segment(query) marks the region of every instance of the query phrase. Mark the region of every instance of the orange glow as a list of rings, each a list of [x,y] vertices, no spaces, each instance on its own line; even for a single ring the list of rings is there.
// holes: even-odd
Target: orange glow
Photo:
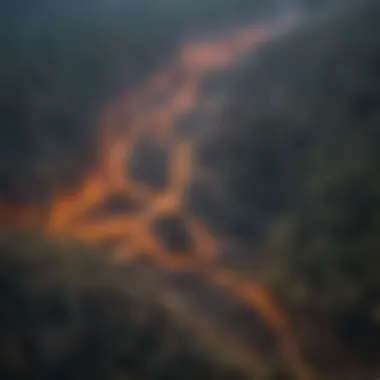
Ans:
[[[0,203],[0,223],[4,225],[9,226],[16,225],[22,227],[39,227],[43,223],[42,216],[43,218],[43,213],[39,207],[28,206],[15,204]]]
[[[193,110],[198,103],[200,87],[204,74],[211,70],[227,69],[246,53],[268,40],[271,33],[269,28],[262,26],[243,29],[219,39],[184,46],[175,59],[139,87],[129,90],[105,112],[100,122],[99,156],[100,160],[98,167],[89,174],[75,192],[56,194],[49,208],[44,226],[46,233],[51,236],[64,235],[78,238],[90,243],[99,244],[114,237],[119,241],[115,254],[119,260],[131,259],[138,254],[147,255],[160,265],[170,270],[199,269],[206,274],[207,280],[219,285],[259,310],[266,321],[278,334],[284,345],[288,360],[299,370],[301,366],[296,349],[289,334],[284,315],[276,306],[269,294],[258,284],[244,280],[232,272],[218,268],[215,262],[218,252],[218,241],[207,229],[200,220],[196,219],[184,206],[183,195],[192,175],[196,170],[193,166],[194,141],[190,138],[182,139],[174,135],[175,119]],[[170,153],[169,185],[162,191],[154,190],[131,179],[125,169],[138,139],[147,133],[157,139]],[[195,243],[189,251],[173,254],[151,233],[151,225],[156,216],[168,212],[175,212],[183,220]],[[108,217],[101,220],[86,218],[86,213],[114,192],[125,195],[143,203],[144,207],[140,210],[116,217]],[[16,214],[26,223],[36,219],[33,212],[25,210]],[[128,115],[125,120],[119,115]]]
[[[189,113],[196,107],[199,96],[199,87],[206,72],[210,70],[228,68],[245,53],[266,40],[267,34],[265,26],[241,29],[236,33],[220,39],[184,46],[171,63],[155,74],[148,81],[137,88],[127,91],[117,104],[113,104],[101,120],[100,163],[97,171],[88,176],[78,191],[74,195],[58,194],[52,204],[46,228],[48,233],[63,233],[97,243],[111,236],[120,237],[120,246],[130,247],[125,255],[130,257],[132,252],[150,252],[159,260],[163,260],[171,267],[181,266],[183,260],[174,257],[186,257],[185,262],[193,261],[195,265],[211,263],[218,250],[218,244],[205,227],[184,208],[183,195],[193,172],[193,151],[194,143],[189,137],[185,140],[176,137],[174,130],[176,117]],[[143,184],[134,182],[125,171],[126,164],[130,159],[138,139],[147,133],[158,141],[170,152],[169,185],[162,191],[154,190]],[[179,214],[195,239],[196,247],[185,255],[174,255],[159,243],[150,231],[150,226],[157,215],[170,212]],[[141,200],[145,206],[141,212],[102,221],[83,221],[80,216],[111,193],[116,191],[125,194],[136,200]],[[120,116],[123,112],[128,114],[128,122],[123,125]],[[123,243],[125,235],[127,242]]]

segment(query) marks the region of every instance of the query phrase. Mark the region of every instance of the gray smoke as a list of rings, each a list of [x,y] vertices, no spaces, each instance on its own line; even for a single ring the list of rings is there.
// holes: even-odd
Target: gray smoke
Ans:
[[[0,117],[0,149],[2,156],[0,167],[0,196],[2,200],[25,201],[45,200],[54,189],[75,184],[95,159],[94,140],[97,135],[95,128],[100,111],[122,88],[134,84],[167,59],[179,44],[186,38],[246,23],[281,12],[293,5],[283,0],[254,1],[248,0],[111,0],[3,0],[0,5]],[[308,9],[328,3],[327,1],[302,1],[302,8],[306,3]]]

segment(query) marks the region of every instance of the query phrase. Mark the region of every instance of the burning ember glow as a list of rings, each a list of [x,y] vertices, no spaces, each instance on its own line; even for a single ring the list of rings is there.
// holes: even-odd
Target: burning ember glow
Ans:
[[[217,241],[202,222],[193,216],[183,200],[185,190],[196,170],[193,166],[195,136],[183,136],[177,130],[177,120],[195,109],[199,101],[202,80],[207,72],[229,68],[245,54],[266,41],[272,36],[273,30],[265,26],[246,28],[220,39],[184,46],[177,56],[165,67],[137,88],[127,90],[122,97],[105,111],[100,122],[99,151],[99,162],[73,193],[56,194],[48,209],[37,219],[49,236],[62,235],[81,239],[88,243],[100,245],[116,241],[116,257],[121,260],[130,260],[138,256],[147,256],[167,270],[198,270],[206,276],[207,280],[225,288],[251,305],[260,312],[269,325],[279,333],[288,360],[297,371],[303,371],[302,379],[307,377],[285,322],[285,317],[262,287],[227,270],[218,268],[215,259],[219,249]],[[166,182],[152,184],[139,177],[139,172],[133,174],[133,161],[139,145],[144,139],[159,151],[164,151],[167,155]],[[183,223],[194,244],[173,249],[164,244],[151,230],[157,218],[174,215]],[[21,225],[37,223],[35,210],[19,209],[4,205],[0,211],[8,217],[13,215]],[[113,212],[102,213],[102,205]],[[163,158],[157,155],[157,162]]]
[[[183,115],[189,114],[197,106],[200,85],[204,74],[209,71],[228,68],[242,55],[268,38],[265,27],[246,29],[224,39],[185,46],[177,58],[167,67],[160,71],[139,88],[128,91],[118,103],[111,106],[105,113],[100,126],[100,165],[84,181],[80,189],[73,194],[59,194],[52,203],[46,226],[48,233],[62,233],[78,237],[90,242],[99,242],[112,236],[118,236],[120,240],[119,252],[121,256],[136,254],[140,252],[155,252],[156,258],[163,261],[169,266],[182,265],[184,257],[202,264],[211,262],[217,250],[217,245],[213,238],[199,221],[194,219],[184,207],[183,196],[193,173],[192,157],[195,140],[190,137],[183,138],[176,131],[176,121]],[[149,138],[158,147],[168,152],[168,183],[158,188],[132,177],[129,164],[138,148],[138,144],[141,138]],[[172,213],[180,214],[194,239],[196,246],[191,253],[183,252],[174,256],[151,235],[150,227],[157,216]],[[95,221],[87,217],[92,208],[113,194],[144,205],[139,210],[105,220]]]

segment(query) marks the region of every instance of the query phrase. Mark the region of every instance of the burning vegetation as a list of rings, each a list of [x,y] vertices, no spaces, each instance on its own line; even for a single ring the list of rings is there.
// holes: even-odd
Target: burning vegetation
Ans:
[[[273,17],[281,2],[269,2],[266,8],[252,5],[245,16],[227,12],[229,1],[221,1],[208,38],[204,37],[209,21],[195,4],[191,11],[164,1],[156,12],[135,2],[97,1],[90,5],[84,0],[78,5],[46,1],[5,7],[2,19],[4,55],[0,77],[2,85],[0,103],[3,159],[0,174],[0,216],[5,227],[0,239],[1,259],[0,282],[3,302],[1,370],[5,378],[120,379],[318,379],[371,380],[378,371],[380,351],[378,235],[379,231],[379,157],[380,73],[379,4],[370,0],[342,5],[299,18]],[[9,227],[34,229],[34,233],[8,231]],[[216,5],[210,0],[203,5],[205,14]],[[187,12],[188,18],[180,27],[178,22]],[[315,10],[318,2],[304,1]]]

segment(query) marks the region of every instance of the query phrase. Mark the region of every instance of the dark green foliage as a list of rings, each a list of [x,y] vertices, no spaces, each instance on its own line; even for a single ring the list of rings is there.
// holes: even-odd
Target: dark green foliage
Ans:
[[[373,379],[371,370],[380,356],[380,263],[379,259],[380,237],[380,146],[380,6],[376,0],[351,1],[333,14],[321,16],[262,48],[239,71],[219,136],[212,136],[212,147],[206,143],[207,164],[219,173],[227,195],[223,200],[201,191],[196,204],[204,203],[204,217],[225,240],[231,237],[244,254],[243,266],[273,291],[287,313],[303,355],[322,371],[320,378],[349,379],[341,370],[355,368],[352,379]],[[148,6],[144,0],[126,1],[20,1],[1,2],[0,17],[0,148],[2,155],[0,170],[0,198],[8,200],[45,199],[55,187],[73,185],[94,160],[95,122],[106,103],[127,84],[136,83],[167,58],[176,44],[191,34],[271,13],[279,2],[268,2],[266,11],[263,2],[201,0],[193,2],[162,0],[157,8]],[[6,379],[140,379],[236,379],[245,378],[218,357],[220,348],[233,354],[238,350],[220,335],[217,348],[209,349],[197,341],[214,325],[210,322],[203,331],[196,331],[148,289],[163,291],[156,283],[144,283],[140,269],[116,267],[91,249],[68,242],[47,243],[34,234],[4,233],[0,236],[0,377]],[[298,1],[312,10],[329,1]],[[193,323],[202,318],[198,308],[190,317]],[[206,292],[189,290],[199,302]],[[285,380],[287,375],[280,370],[271,378]],[[259,254],[250,256],[252,245]]]
[[[18,231],[4,232],[0,236],[0,374],[2,379],[59,379],[63,380],[82,379],[205,379],[245,379],[252,378],[230,362],[223,362],[200,341],[197,333],[175,310],[162,302],[163,289],[151,273],[143,272],[132,265],[115,265],[100,252],[76,243],[60,241],[46,241],[35,233]],[[141,277],[145,273],[146,281]]]
[[[263,47],[239,73],[229,107],[225,111],[225,123],[218,140],[212,143],[220,149],[212,165],[219,169],[229,190],[227,200],[241,210],[241,219],[235,222],[250,228],[250,233],[244,235],[248,244],[255,244],[258,231],[265,236],[261,256],[265,263],[261,277],[273,290],[288,311],[306,353],[322,367],[329,365],[342,368],[342,357],[346,366],[356,362],[375,364],[380,356],[380,321],[379,317],[380,295],[380,171],[380,26],[379,22],[380,6],[377,1],[364,1],[363,4],[352,5],[332,15],[322,17]],[[238,236],[240,232],[230,228],[231,236]],[[258,259],[252,258],[252,266],[258,268]]]

